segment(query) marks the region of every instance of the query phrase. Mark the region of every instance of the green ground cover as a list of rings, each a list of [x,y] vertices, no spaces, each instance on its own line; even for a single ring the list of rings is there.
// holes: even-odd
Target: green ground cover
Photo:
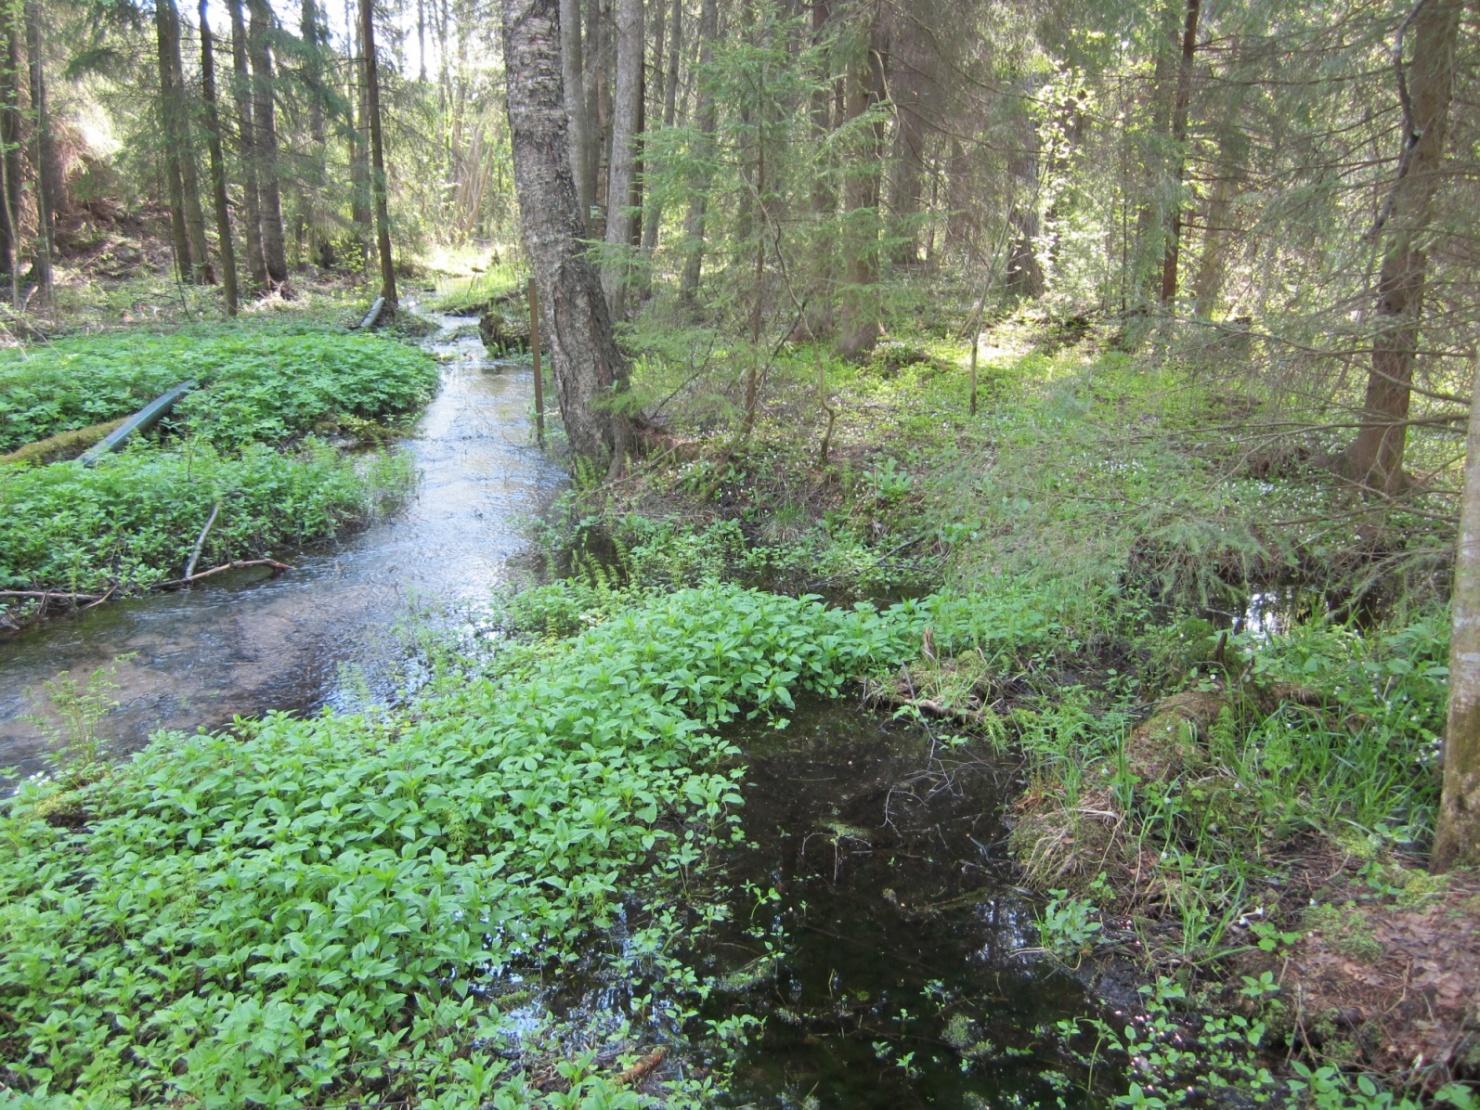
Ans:
[[[88,470],[72,462],[0,465],[0,589],[103,595],[129,593],[181,575],[195,539],[215,511],[198,564],[202,569],[231,560],[269,556],[365,520],[407,488],[413,477],[408,462],[386,451],[343,456],[317,437],[331,432],[376,441],[426,403],[437,385],[436,363],[421,350],[386,338],[327,330],[307,320],[188,328],[169,334],[134,333],[81,336],[26,350],[10,350],[0,362],[0,406],[5,407],[4,444],[8,446],[127,413],[174,382],[192,378],[199,382],[156,432]],[[14,625],[40,611],[32,597],[0,600]]]
[[[460,674],[412,710],[389,716],[270,717],[218,736],[167,736],[86,786],[26,785],[0,821],[0,897],[8,907],[0,927],[0,1078],[13,1089],[61,1106],[190,1102],[281,1105],[392,1098],[439,1106],[528,1105],[545,1073],[560,1075],[550,1105],[635,1106],[639,1099],[594,1065],[599,1049],[671,1038],[707,988],[672,952],[709,912],[690,881],[736,834],[737,752],[712,731],[741,713],[784,716],[796,694],[835,695],[848,677],[897,664],[908,651],[908,622],[715,584],[646,601],[629,596],[623,612],[572,638],[511,651],[485,675]],[[581,1029],[567,1042],[555,1017],[516,986],[563,973],[631,984],[631,1003],[602,1036]],[[695,1078],[669,1091],[670,1104],[711,1104],[714,1081]],[[620,938],[607,933],[619,911],[625,915]]]

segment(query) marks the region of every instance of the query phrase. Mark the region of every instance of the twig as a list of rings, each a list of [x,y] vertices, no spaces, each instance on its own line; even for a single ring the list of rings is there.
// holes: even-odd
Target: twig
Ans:
[[[213,506],[208,518],[197,537],[185,568],[183,577],[187,580],[192,578],[206,538],[217,518],[221,505],[219,499]]]
[[[66,592],[51,590],[0,590],[0,597],[31,598],[67,600],[77,602],[84,601],[95,602],[109,595]]]
[[[179,588],[231,570],[265,566],[272,568],[275,573],[294,570],[293,566],[268,558],[233,561],[188,577],[157,583],[156,589],[166,590]]]

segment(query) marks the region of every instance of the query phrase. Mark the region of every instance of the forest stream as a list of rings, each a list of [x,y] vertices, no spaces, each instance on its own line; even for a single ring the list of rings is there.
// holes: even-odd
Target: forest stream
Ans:
[[[474,613],[510,575],[511,560],[526,547],[520,525],[563,485],[565,472],[535,446],[531,415],[533,378],[528,364],[490,359],[477,335],[475,317],[431,316],[440,328],[424,344],[444,362],[441,387],[404,449],[411,451],[420,478],[409,500],[391,515],[333,545],[289,556],[295,569],[272,579],[259,570],[242,570],[211,585],[124,601],[40,625],[0,645],[0,765],[28,775],[43,769],[47,740],[34,721],[42,683],[65,671],[80,681],[117,658],[118,705],[99,727],[118,753],[136,750],[158,729],[218,728],[240,714],[352,706],[367,693],[381,699],[397,693],[405,651],[403,635],[428,610]]]

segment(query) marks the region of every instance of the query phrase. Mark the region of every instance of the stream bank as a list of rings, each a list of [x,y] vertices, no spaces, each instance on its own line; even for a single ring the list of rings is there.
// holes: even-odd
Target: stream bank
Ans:
[[[405,446],[420,476],[414,492],[401,508],[363,530],[290,559],[296,569],[273,579],[261,571],[238,571],[204,587],[128,600],[50,621],[0,643],[0,764],[25,776],[44,769],[48,740],[34,721],[41,684],[63,672],[79,682],[113,663],[117,705],[98,725],[116,754],[138,749],[156,729],[212,729],[272,709],[307,710],[394,698],[401,688],[405,640],[420,620],[476,623],[492,592],[509,581],[526,543],[520,527],[564,485],[564,471],[535,446],[531,417],[532,371],[527,364],[490,359],[478,340],[473,317],[437,316],[438,331],[423,344],[444,361],[441,386]]]

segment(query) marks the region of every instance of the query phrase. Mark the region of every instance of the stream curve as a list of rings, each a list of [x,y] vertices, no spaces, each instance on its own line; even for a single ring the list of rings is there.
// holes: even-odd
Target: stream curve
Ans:
[[[535,446],[532,422],[533,372],[527,364],[489,358],[476,332],[476,317],[428,316],[440,329],[423,343],[443,364],[441,387],[402,447],[414,459],[419,481],[404,505],[369,527],[289,558],[296,569],[275,579],[252,569],[222,576],[218,583],[114,603],[42,624],[0,644],[0,765],[24,776],[44,770],[49,740],[32,716],[45,707],[40,685],[64,672],[79,681],[116,660],[117,706],[100,724],[114,754],[138,750],[156,729],[213,729],[237,716],[351,704],[366,691],[384,699],[395,695],[406,642],[396,629],[449,609],[472,620],[513,572],[513,560],[528,546],[520,526],[563,487],[565,471]]]

